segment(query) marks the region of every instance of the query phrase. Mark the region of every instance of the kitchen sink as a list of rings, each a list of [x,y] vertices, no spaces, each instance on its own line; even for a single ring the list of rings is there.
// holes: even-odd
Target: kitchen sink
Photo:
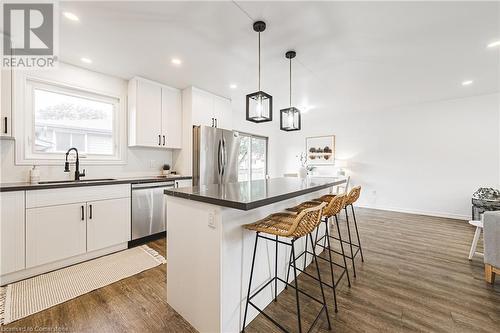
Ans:
[[[40,181],[39,184],[59,184],[78,183],[98,182],[100,181],[111,181],[116,179],[107,178],[103,178],[101,179],[87,179],[75,180],[71,180],[51,181]]]

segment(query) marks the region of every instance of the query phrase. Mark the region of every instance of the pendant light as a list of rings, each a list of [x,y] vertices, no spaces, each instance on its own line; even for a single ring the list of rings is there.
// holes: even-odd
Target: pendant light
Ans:
[[[288,51],[285,55],[286,58],[289,59],[290,77],[290,83],[289,87],[290,91],[289,103],[290,107],[280,110],[280,129],[286,131],[296,131],[301,129],[301,117],[300,110],[295,107],[292,107],[292,60],[296,55],[296,51]]]
[[[260,76],[261,72],[260,53],[261,46],[260,39],[260,34],[265,30],[266,26],[265,22],[258,21],[253,24],[254,31],[258,32],[258,78],[258,91],[251,94],[246,95],[246,120],[258,123],[272,121],[272,96],[260,90]]]

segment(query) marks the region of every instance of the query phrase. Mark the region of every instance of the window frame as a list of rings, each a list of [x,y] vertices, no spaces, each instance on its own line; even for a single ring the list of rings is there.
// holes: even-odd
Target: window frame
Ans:
[[[57,82],[50,80],[24,75],[22,78],[22,92],[18,96],[23,99],[20,103],[16,104],[17,113],[21,119],[17,119],[16,124],[16,165],[59,165],[65,158],[65,154],[58,152],[35,152],[33,148],[32,141],[35,137],[34,100],[34,93],[35,89],[43,90],[54,93],[58,93],[80,98],[113,104],[113,155],[108,155],[81,153],[80,156],[82,164],[93,165],[91,164],[103,165],[126,164],[126,128],[127,118],[124,97],[119,96],[74,85]]]
[[[249,181],[253,181],[252,176],[252,146],[251,139],[254,138],[260,139],[264,139],[266,143],[266,153],[265,170],[265,174],[264,179],[268,179],[269,158],[269,137],[260,135],[258,135],[246,132],[238,131],[240,137],[243,136],[248,137],[250,140],[250,149],[249,153],[250,159]],[[239,168],[239,163],[238,165],[238,170]]]

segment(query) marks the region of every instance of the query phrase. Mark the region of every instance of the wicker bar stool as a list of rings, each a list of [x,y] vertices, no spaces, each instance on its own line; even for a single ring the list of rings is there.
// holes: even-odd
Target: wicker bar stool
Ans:
[[[360,186],[353,187],[348,194],[343,208],[345,212],[346,222],[348,234],[348,241],[342,241],[350,246],[350,256],[346,256],[352,261],[353,271],[353,275],[356,279],[355,261],[355,257],[360,253],[362,262],[364,262],[364,260],[359,233],[357,225],[357,222],[353,205],[359,198],[361,190]],[[353,219],[356,233],[357,243],[353,243],[351,234],[349,218],[348,207],[350,207],[352,211]],[[338,240],[340,239],[336,237],[331,237]]]
[[[295,293],[298,325],[299,332],[302,332],[302,325],[300,309],[299,294],[300,293],[323,305],[311,326],[308,332],[314,327],[320,316],[324,311],[326,315],[328,324],[328,329],[331,329],[330,320],[319,268],[316,255],[314,257],[317,269],[317,277],[321,291],[322,300],[318,299],[302,290],[298,287],[297,272],[294,268],[294,285],[280,278],[277,273],[278,244],[283,244],[291,247],[291,255],[295,260],[295,243],[297,239],[304,237],[308,237],[312,243],[312,232],[319,226],[323,208],[327,204],[323,203],[310,208],[305,209],[298,214],[288,213],[285,212],[272,214],[265,218],[254,223],[242,226],[247,230],[256,231],[256,235],[253,255],[245,309],[242,332],[244,332],[249,304],[283,331],[288,332],[283,326],[252,302],[252,299],[274,281],[274,301],[277,302],[277,282],[279,281],[295,289]],[[251,295],[251,289],[257,246],[259,238],[275,242],[276,246],[275,271],[275,276]],[[290,242],[279,240],[278,237],[290,238]],[[261,234],[276,236],[272,238]]]
[[[325,208],[323,209],[322,220],[325,224],[325,234],[318,240],[318,234],[319,228],[316,229],[316,236],[311,251],[308,250],[307,239],[304,252],[297,256],[297,260],[304,254],[304,271],[308,254],[314,255],[316,246],[320,246],[328,251],[328,259],[317,255],[317,257],[330,263],[332,285],[324,281],[323,284],[329,287],[333,290],[335,308],[335,312],[338,312],[338,309],[336,297],[336,288],[340,280],[346,275],[348,286],[351,287],[345,252],[337,218],[337,214],[342,211],[346,198],[346,194],[340,194],[338,195],[325,195],[312,201],[305,202],[294,207],[286,209],[289,211],[298,213],[308,208],[316,206],[320,204],[326,204]],[[334,217],[336,220],[336,225],[340,238],[339,245],[340,243],[341,252],[334,250],[331,245],[330,238],[333,238],[330,234],[328,221]],[[333,267],[334,265],[342,268],[342,272],[335,282]],[[343,259],[343,265],[334,261],[332,257],[332,252],[341,255]],[[291,259],[287,274],[287,280],[289,275],[292,262]],[[324,240],[324,244],[322,245],[318,243],[322,240]],[[299,269],[302,272],[310,276],[310,274]]]

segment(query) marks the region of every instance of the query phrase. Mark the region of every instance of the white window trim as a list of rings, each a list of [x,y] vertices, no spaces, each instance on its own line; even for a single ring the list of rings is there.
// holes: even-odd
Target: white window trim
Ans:
[[[15,115],[15,130],[14,134],[16,139],[15,165],[60,165],[65,158],[65,154],[43,153],[34,153],[30,144],[34,134],[33,111],[32,100],[34,87],[50,87],[49,91],[58,91],[75,96],[80,96],[86,98],[95,99],[96,94],[102,100],[108,100],[115,104],[113,120],[113,130],[114,134],[115,154],[106,156],[101,155],[85,154],[80,155],[82,165],[121,165],[126,164],[127,141],[126,136],[127,131],[126,96],[118,96],[108,93],[74,85],[40,78],[22,73],[18,73],[15,82],[16,93],[14,97],[13,108]]]

